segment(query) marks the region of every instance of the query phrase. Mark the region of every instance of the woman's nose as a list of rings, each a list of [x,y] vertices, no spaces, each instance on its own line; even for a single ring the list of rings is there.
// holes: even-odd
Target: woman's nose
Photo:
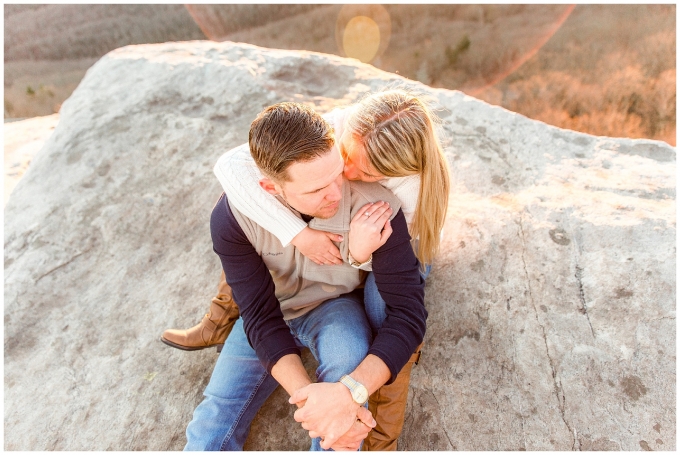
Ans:
[[[352,180],[358,178],[358,173],[356,167],[350,162],[346,162],[344,166],[344,174],[347,179]]]

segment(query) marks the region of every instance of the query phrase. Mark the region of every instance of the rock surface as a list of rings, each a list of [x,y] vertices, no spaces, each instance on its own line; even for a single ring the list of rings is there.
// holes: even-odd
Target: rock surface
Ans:
[[[59,124],[14,191],[5,208],[5,432],[5,450],[180,450],[185,442],[184,430],[208,380],[217,355],[213,350],[187,354],[164,346],[158,338],[163,329],[193,325],[206,311],[219,275],[219,263],[211,248],[208,218],[221,189],[211,170],[221,153],[247,140],[249,123],[264,106],[288,99],[309,103],[322,112],[353,102],[365,92],[396,82],[413,84],[435,97],[441,106],[454,184],[442,250],[427,284],[428,331],[421,363],[414,368],[401,450],[675,450],[675,355],[675,150],[663,142],[596,137],[555,128],[452,91],[431,89],[355,61],[316,53],[271,50],[235,43],[192,42],[124,47],[109,54],[94,65],[62,109]],[[306,433],[294,421],[284,391],[278,389],[257,417],[246,448],[262,450],[306,450]],[[312,372],[315,361],[305,353],[305,363]]]
[[[53,115],[32,118],[5,123],[3,127],[4,133],[4,197],[3,206],[7,204],[10,195],[28,167],[34,155],[40,150],[55,128],[59,119],[59,114],[51,114]]]

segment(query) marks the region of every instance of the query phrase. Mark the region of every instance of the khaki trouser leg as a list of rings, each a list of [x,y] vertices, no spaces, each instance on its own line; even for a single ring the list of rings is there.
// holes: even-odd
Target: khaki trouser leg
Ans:
[[[407,363],[398,374],[394,382],[388,385],[384,385],[369,397],[369,410],[373,415],[377,424],[364,441],[362,451],[395,451],[397,447],[397,442],[403,427],[411,372],[413,365],[419,360],[421,344],[416,350]]]
[[[205,315],[202,321],[197,325],[189,329],[167,329],[160,338],[164,343],[182,350],[197,350],[215,346],[220,350],[239,316],[239,309],[232,297],[232,291],[226,280],[224,273],[222,271],[218,287],[217,295],[212,299],[209,313]]]

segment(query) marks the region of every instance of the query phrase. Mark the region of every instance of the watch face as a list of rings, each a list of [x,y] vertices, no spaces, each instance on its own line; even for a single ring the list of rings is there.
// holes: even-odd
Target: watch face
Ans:
[[[368,399],[369,397],[367,389],[362,385],[361,385],[355,389],[353,395],[354,401],[361,404],[365,403]]]

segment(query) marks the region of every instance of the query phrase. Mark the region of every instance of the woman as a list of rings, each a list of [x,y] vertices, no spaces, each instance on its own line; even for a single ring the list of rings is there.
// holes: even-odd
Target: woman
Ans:
[[[421,274],[425,277],[440,246],[440,234],[445,220],[450,182],[447,164],[436,129],[438,118],[424,100],[402,89],[394,89],[368,95],[353,107],[335,110],[324,117],[334,125],[337,146],[345,162],[344,174],[347,179],[377,182],[393,192],[399,200],[408,225],[414,251],[421,264]],[[274,197],[261,189],[258,182],[263,177],[251,158],[247,145],[232,150],[221,157],[215,167],[215,172],[232,204],[242,213],[272,233],[286,246],[291,243],[304,255],[319,264],[340,264],[344,260],[334,242],[343,238],[332,233],[312,229]],[[218,295],[201,323],[189,330],[167,330],[161,340],[174,347],[187,350],[201,349],[223,343],[238,315],[238,310],[231,297],[231,292],[222,274]],[[370,398],[369,407],[379,423],[365,442],[372,451],[396,449],[396,441],[402,426],[410,372],[413,362],[409,362],[391,385],[383,387]],[[372,252],[384,244],[391,232],[389,221],[381,223],[381,217],[389,208],[386,203],[377,202],[361,208],[350,224],[348,260],[356,267],[370,271]],[[385,305],[371,272],[366,281],[364,293],[365,308],[374,335],[380,328],[385,318]],[[390,416],[389,422],[379,418],[375,411],[379,403],[381,414]],[[369,235],[382,231],[384,235]]]

